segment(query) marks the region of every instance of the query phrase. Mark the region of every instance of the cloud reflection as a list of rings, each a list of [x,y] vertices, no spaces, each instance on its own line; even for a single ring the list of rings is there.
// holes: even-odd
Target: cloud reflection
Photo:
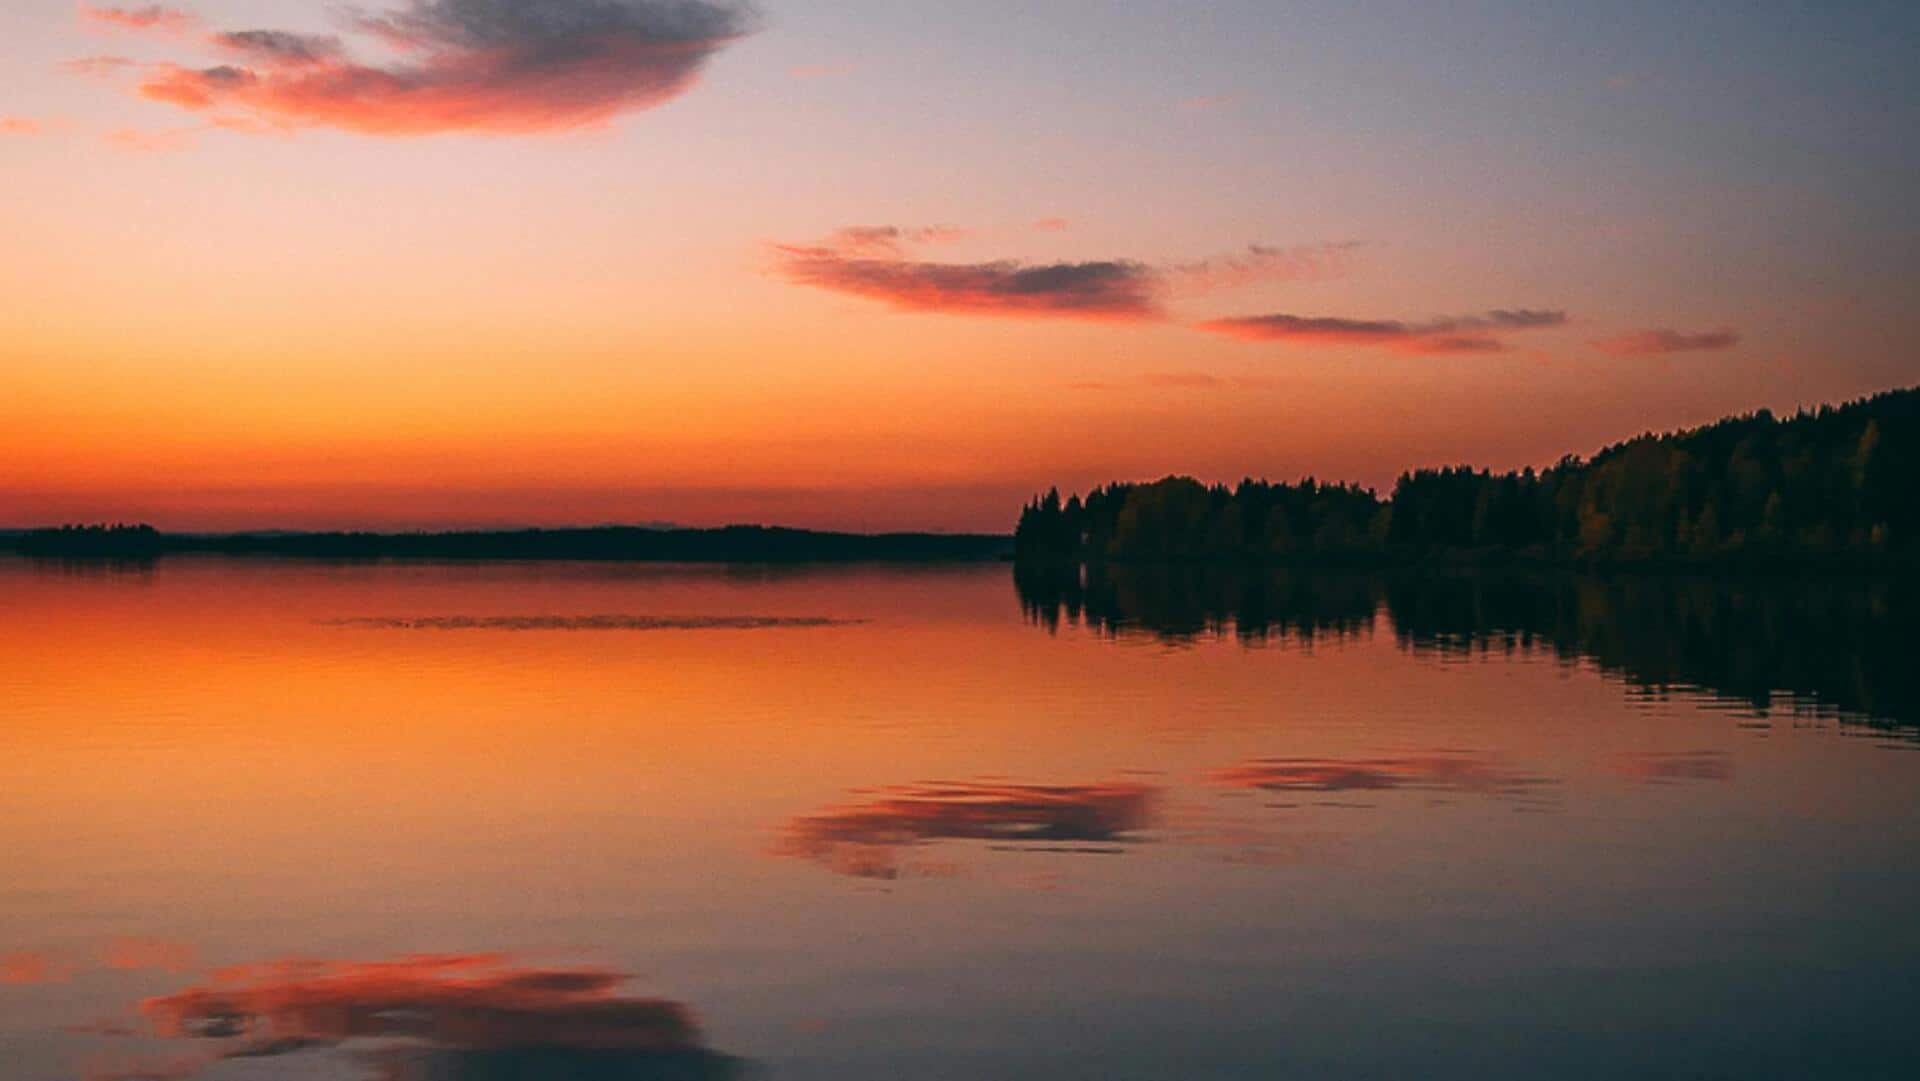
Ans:
[[[1669,783],[1691,781],[1726,782],[1733,778],[1732,758],[1726,752],[1709,750],[1630,752],[1616,756],[1611,766],[1616,775],[1641,783]]]
[[[870,801],[799,817],[790,822],[775,848],[777,854],[807,858],[826,865],[837,873],[870,878],[898,878],[902,872],[901,853],[907,849],[941,839],[982,840],[1071,851],[1088,851],[1074,846],[1121,844],[1135,839],[1129,835],[1150,825],[1159,790],[1139,783],[1113,782],[1073,785],[1036,785],[1001,783],[938,782],[882,789]]]
[[[374,1049],[370,1057],[383,1076],[394,1079],[523,1077],[720,1079],[737,1075],[738,1062],[705,1049],[697,1022],[687,1007],[671,1000],[625,997],[618,992],[627,977],[603,968],[518,968],[501,955],[420,955],[375,962],[291,961],[240,967],[216,973],[212,983],[144,1001],[140,1008],[160,1037],[223,1041],[203,1062],[273,1057],[329,1048],[344,1040],[374,1038],[407,1041]]]
[[[72,967],[58,958],[36,951],[18,951],[0,955],[0,985],[23,985],[62,982],[72,974]]]
[[[1221,785],[1270,791],[1329,792],[1408,790],[1495,795],[1520,795],[1548,783],[1550,779],[1513,772],[1479,756],[1458,752],[1435,752],[1406,756],[1341,759],[1301,758],[1261,758],[1217,771],[1211,778]]]

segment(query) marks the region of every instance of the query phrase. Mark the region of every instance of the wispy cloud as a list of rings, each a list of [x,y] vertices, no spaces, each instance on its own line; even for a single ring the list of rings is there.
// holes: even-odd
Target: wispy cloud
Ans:
[[[338,37],[269,30],[254,30],[217,33],[210,38],[215,45],[243,59],[280,67],[307,67],[335,62],[344,55],[344,47]]]
[[[1197,324],[1198,330],[1243,340],[1303,345],[1384,347],[1403,352],[1428,355],[1494,353],[1507,351],[1506,334],[1564,326],[1569,320],[1564,310],[1498,309],[1475,315],[1444,317],[1423,321],[1273,314],[1210,320]]]
[[[843,76],[851,73],[856,70],[856,65],[850,62],[838,62],[836,63],[819,63],[800,65],[790,68],[790,73],[793,77],[801,79],[813,79]]]
[[[57,66],[64,73],[92,78],[109,78],[120,75],[140,66],[138,61],[125,56],[100,55],[66,60]]]
[[[623,114],[658,106],[690,88],[710,58],[748,31],[748,11],[734,0],[542,0],[537,4],[502,0],[412,0],[405,7],[381,13],[352,12],[350,27],[381,42],[395,57],[381,64],[356,61],[339,38],[270,29],[250,29],[210,34],[207,44],[233,58],[230,63],[200,67],[171,63],[152,66],[138,90],[150,100],[284,128],[321,127],[396,137],[449,132],[524,134],[600,126]]]
[[[1030,264],[1009,260],[974,263],[938,263],[904,259],[902,244],[935,242],[949,238],[945,231],[899,230],[892,227],[855,227],[838,231],[823,244],[810,246],[775,245],[775,272],[795,283],[880,301],[898,310],[998,316],[1063,318],[1104,321],[1140,321],[1160,318],[1157,277],[1150,267],[1126,261]]]
[[[1221,108],[1230,104],[1235,100],[1232,95],[1222,94],[1215,94],[1190,97],[1182,100],[1178,104],[1181,109],[1187,111],[1205,111]]]
[[[1142,382],[1149,387],[1172,389],[1215,390],[1230,388],[1249,390],[1268,388],[1274,385],[1274,380],[1255,376],[1221,376],[1199,371],[1165,371],[1147,373],[1142,378]]]
[[[1216,388],[1223,385],[1224,381],[1218,377],[1202,372],[1181,371],[1179,372],[1154,372],[1146,374],[1143,379],[1148,386],[1173,389],[1207,389]]]
[[[1289,248],[1252,244],[1239,253],[1201,261],[1157,265],[1128,258],[1043,264],[1004,260],[968,263],[933,262],[908,257],[910,249],[964,239],[970,234],[952,225],[909,230],[886,225],[842,228],[815,245],[774,244],[774,272],[792,282],[884,302],[898,310],[1036,318],[1049,317],[1121,322],[1165,321],[1164,301],[1170,297],[1210,292],[1257,282],[1329,277],[1342,274],[1351,244],[1306,245]]]
[[[135,7],[98,6],[83,2],[78,5],[79,16],[84,24],[103,29],[149,32],[173,35],[185,35],[195,30],[200,22],[197,16],[187,10],[155,4]]]
[[[967,237],[968,231],[956,226],[942,225],[908,228],[886,225],[844,227],[832,233],[820,247],[843,255],[855,257],[901,257],[907,248],[955,243]]]
[[[1064,217],[1054,216],[1039,218],[1033,224],[1034,230],[1042,232],[1062,232],[1068,230],[1071,226],[1070,220]]]
[[[37,135],[43,133],[43,126],[37,121],[27,118],[11,116],[0,116],[0,135],[27,136]]]
[[[1596,348],[1615,356],[1656,356],[1683,352],[1724,350],[1737,345],[1742,339],[1737,332],[1727,327],[1703,332],[1691,333],[1667,329],[1646,329],[1592,342]]]
[[[198,128],[174,128],[155,130],[145,130],[129,127],[124,127],[104,133],[101,138],[108,145],[118,150],[135,153],[170,153],[191,147],[199,132]]]
[[[1166,272],[1170,285],[1178,292],[1198,294],[1271,282],[1326,280],[1345,276],[1350,271],[1354,255],[1362,245],[1350,241],[1284,247],[1252,243],[1240,252],[1171,266]]]

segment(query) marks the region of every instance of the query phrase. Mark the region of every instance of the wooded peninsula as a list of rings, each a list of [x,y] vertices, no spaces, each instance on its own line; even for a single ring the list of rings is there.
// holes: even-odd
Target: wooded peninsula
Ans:
[[[1920,387],[1780,417],[1765,410],[1685,431],[1644,435],[1606,448],[1587,460],[1569,455],[1547,469],[1500,473],[1465,466],[1411,471],[1400,476],[1387,499],[1359,486],[1306,479],[1292,484],[1247,479],[1230,488],[1175,475],[1149,483],[1116,483],[1062,499],[1057,490],[1035,499],[1022,510],[1015,536],[1016,559],[1025,563],[1392,563],[1436,560],[1602,564],[1809,565],[1910,569],[1920,567]]]

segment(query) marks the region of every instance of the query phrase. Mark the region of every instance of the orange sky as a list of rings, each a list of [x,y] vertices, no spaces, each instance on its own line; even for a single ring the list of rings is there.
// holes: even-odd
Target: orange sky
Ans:
[[[1331,9],[1290,23],[1257,4],[1222,3],[1207,24],[1118,4],[1046,12],[854,3],[826,12],[770,2],[750,16],[716,0],[672,18],[650,0],[626,0],[587,19],[482,23],[473,0],[390,4],[356,25],[300,0],[126,9],[32,0],[0,14],[0,525],[138,517],[168,529],[759,520],[842,528],[1004,529],[1031,490],[1188,471],[1210,479],[1315,475],[1385,486],[1402,467],[1460,461],[1517,468],[1650,429],[1851,396],[1918,380],[1914,237],[1903,196],[1915,176],[1912,83],[1883,32],[1854,17],[1695,15],[1669,26],[1534,4],[1449,23]],[[1733,44],[1707,61],[1682,46],[1707,37]]]

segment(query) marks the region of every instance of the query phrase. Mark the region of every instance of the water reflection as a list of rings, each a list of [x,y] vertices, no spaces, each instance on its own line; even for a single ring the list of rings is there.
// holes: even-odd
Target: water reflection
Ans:
[[[1697,750],[1665,752],[1631,752],[1618,755],[1613,764],[1614,773],[1641,783],[1667,783],[1697,781],[1725,782],[1733,779],[1732,757],[1723,751]]]
[[[1318,792],[1370,791],[1404,789],[1419,791],[1500,795],[1521,795],[1548,783],[1550,779],[1514,772],[1482,757],[1464,753],[1438,752],[1424,755],[1348,759],[1278,758],[1259,759],[1217,771],[1212,780],[1222,785],[1271,791]]]
[[[167,940],[122,936],[101,941],[90,953],[75,954],[34,950],[0,953],[0,984],[21,985],[63,983],[82,973],[101,969],[120,972],[151,970],[182,972],[191,969],[197,961],[197,952],[191,944]]]
[[[70,977],[74,969],[62,959],[37,951],[16,951],[0,955],[0,984],[17,985],[28,985],[61,982]]]
[[[1908,721],[1901,593],[1866,583],[1801,590],[1500,577],[1421,584],[1351,575],[1108,578],[1019,594],[1052,635],[1022,622],[1003,567],[799,569],[288,563],[168,560],[148,579],[70,577],[0,560],[0,852],[0,1077],[30,1081],[167,1075],[194,1080],[723,1078],[749,1060],[783,1081],[1097,1076],[1108,1079],[1907,1076],[1920,1053],[1915,1033],[1920,756],[1824,723],[1738,728],[1717,699],[1622,693],[1621,680],[1814,682],[1823,702],[1867,701]],[[851,619],[837,629],[642,634],[342,628],[326,621],[366,616],[591,619],[597,613]],[[473,943],[527,950],[519,959],[408,955]],[[305,949],[344,961],[205,970]],[[1833,659],[1871,636],[1850,689]],[[1726,657],[1684,639],[1711,618]],[[1670,666],[1636,655],[1682,636]]]
[[[351,1040],[382,1040],[358,1055],[381,1077],[392,1079],[473,1079],[519,1077],[717,1081],[739,1075],[740,1062],[707,1049],[691,1010],[675,1001],[621,995],[626,976],[606,969],[522,967],[499,955],[421,955],[374,962],[290,961],[223,969],[208,984],[149,999],[139,1007],[159,1038],[216,1044],[198,1055],[163,1058],[164,1069],[324,1052]],[[148,1064],[121,1072],[130,1077],[157,1069]]]
[[[1146,632],[1170,640],[1231,633],[1247,641],[1291,640],[1308,641],[1321,636],[1344,637],[1370,630],[1378,602],[1377,589],[1367,578],[1350,574],[1300,575],[1228,568],[1186,567],[1074,569],[1017,565],[1013,574],[1024,612],[1032,622],[1056,630],[1062,623],[1083,624],[1104,633]]]
[[[1068,785],[942,782],[884,788],[868,801],[799,817],[788,824],[774,852],[815,860],[844,875],[888,879],[901,877],[904,851],[940,839],[984,840],[1005,844],[1086,851],[1088,846],[1110,846],[1135,840],[1134,833],[1150,826],[1158,790],[1140,783],[1120,782]]]
[[[817,616],[662,616],[615,614],[581,616],[530,615],[522,616],[467,616],[355,617],[322,621],[322,625],[382,629],[544,631],[751,630],[835,627],[855,624],[861,621]]]
[[[1589,662],[1643,690],[1701,689],[1764,714],[1777,708],[1810,709],[1848,721],[1907,729],[1920,727],[1920,668],[1907,659],[1920,634],[1920,585],[1911,580],[1746,580],[1505,574],[1358,575],[1179,568],[1089,568],[1084,572],[1023,568],[1014,577],[1029,622],[1051,629],[1079,623],[1106,634],[1142,633],[1173,640],[1229,634],[1252,644],[1369,632],[1383,611],[1396,641],[1408,651],[1445,654],[1538,649]]]

